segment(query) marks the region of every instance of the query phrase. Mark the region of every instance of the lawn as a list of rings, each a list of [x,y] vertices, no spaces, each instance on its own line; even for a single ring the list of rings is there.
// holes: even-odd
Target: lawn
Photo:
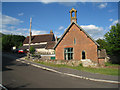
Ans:
[[[119,70],[118,68],[94,68],[88,67],[84,67],[81,65],[75,67],[73,66],[62,65],[58,65],[50,63],[42,62],[36,62],[38,63],[49,66],[61,68],[62,67],[66,68],[70,68],[78,70],[83,71],[94,73],[96,73],[108,75],[113,75],[117,76],[120,75]],[[116,65],[119,66],[120,66],[120,65]],[[110,67],[110,64],[109,65]]]

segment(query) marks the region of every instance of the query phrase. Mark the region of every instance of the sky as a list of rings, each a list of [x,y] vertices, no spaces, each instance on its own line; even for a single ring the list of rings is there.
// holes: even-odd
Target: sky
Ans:
[[[77,24],[83,28],[92,38],[96,40],[99,38],[103,39],[104,38],[104,34],[108,32],[109,31],[111,26],[116,24],[118,21],[118,2],[46,2],[43,1],[39,2],[2,2],[2,33],[7,34],[11,34],[28,36],[29,35],[30,21],[31,16],[32,18],[32,26],[31,31],[32,29],[32,35],[47,34],[49,34],[51,29],[53,32],[55,35],[55,36],[59,37],[63,34],[66,29],[70,24],[70,15],[69,11],[73,8],[77,10]],[[1,24],[0,26],[1,28]]]

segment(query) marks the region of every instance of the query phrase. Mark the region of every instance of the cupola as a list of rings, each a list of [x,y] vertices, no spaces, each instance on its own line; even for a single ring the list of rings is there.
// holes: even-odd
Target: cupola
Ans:
[[[77,16],[76,18],[77,14],[76,16],[77,11],[77,9],[76,11],[73,7],[70,11],[70,12],[71,24],[73,22],[77,23]]]

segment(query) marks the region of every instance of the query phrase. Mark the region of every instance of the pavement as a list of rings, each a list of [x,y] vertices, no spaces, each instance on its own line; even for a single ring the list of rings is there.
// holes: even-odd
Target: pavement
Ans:
[[[63,74],[74,77],[79,78],[90,80],[95,81],[103,82],[112,83],[116,83],[116,84],[120,83],[118,79],[118,76],[106,75],[95,73],[93,73],[82,71],[77,70],[68,68],[60,68],[48,66],[41,64],[33,62],[26,60],[25,61],[25,57],[23,57],[18,59],[17,60],[17,61],[21,61],[21,62],[29,64],[38,68],[39,68],[49,71],[61,74]]]
[[[81,79],[83,78],[74,77],[74,75],[66,73],[61,73],[55,70],[45,67],[40,66],[33,63],[29,64],[27,63],[23,60],[17,59],[17,62],[16,59],[8,57],[9,56],[3,56],[2,58],[3,62],[2,75],[2,88],[3,86],[5,87],[9,90],[9,89],[11,90],[18,89],[18,90],[22,88],[28,89],[51,88],[82,88],[101,88],[101,89],[105,88],[109,88],[113,89],[114,87],[114,90],[118,90],[118,84],[113,83],[99,82],[94,82],[96,81]]]
[[[26,60],[25,61],[25,57],[21,57],[21,58],[16,59],[16,61],[28,64],[33,66],[39,68],[49,71],[61,74],[67,75],[73,77],[84,79],[90,80],[93,81],[101,82],[112,83],[119,84],[120,83],[118,79],[118,76],[106,75],[101,74],[93,73],[82,71],[77,70],[68,68],[60,68],[48,66],[33,62]]]

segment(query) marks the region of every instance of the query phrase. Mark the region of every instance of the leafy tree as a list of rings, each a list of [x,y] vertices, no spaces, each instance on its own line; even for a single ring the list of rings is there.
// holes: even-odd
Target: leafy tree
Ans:
[[[10,51],[11,49],[14,45],[12,41],[11,40],[12,36],[10,35],[4,35],[2,38],[2,50],[5,51]]]
[[[2,38],[2,50],[5,51],[10,51],[13,46],[16,46],[18,48],[24,40],[26,38],[24,36],[16,35],[3,35]]]
[[[105,39],[99,39],[95,41],[101,46],[97,49],[106,49],[107,41],[106,43]]]
[[[23,43],[21,41],[18,47],[19,48],[23,46]]]
[[[34,54],[35,50],[35,49],[32,45],[30,48],[30,53],[33,54]]]
[[[117,59],[117,63],[120,63],[120,59],[119,61],[120,57],[120,24],[118,23],[117,22],[116,26],[112,26],[110,31],[105,34],[105,39],[107,43],[106,48],[108,54],[114,56],[116,56],[118,60]]]

